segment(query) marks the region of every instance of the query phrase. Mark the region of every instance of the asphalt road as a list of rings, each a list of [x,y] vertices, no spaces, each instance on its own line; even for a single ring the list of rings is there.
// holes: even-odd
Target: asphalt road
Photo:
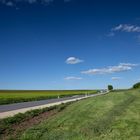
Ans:
[[[58,102],[63,101],[74,99],[85,97],[85,95],[75,95],[77,96],[67,97],[55,99],[50,99],[38,101],[33,101],[27,102],[17,103],[5,105],[0,105],[0,113],[10,111],[21,109],[26,108],[37,106],[43,105],[47,104],[54,103]],[[98,94],[94,94],[95,96]],[[93,97],[93,94],[92,95]]]
[[[31,110],[45,108],[45,107],[49,107],[62,104],[62,103],[66,103],[75,101],[84,99],[92,97],[104,95],[105,94],[109,92],[101,92],[103,93],[91,94],[86,96],[84,95],[80,95],[69,97],[60,98],[56,99],[50,99],[46,100],[36,101],[27,102],[19,103],[4,105],[0,105],[0,119],[7,118],[7,117],[11,117],[19,113],[24,113]]]

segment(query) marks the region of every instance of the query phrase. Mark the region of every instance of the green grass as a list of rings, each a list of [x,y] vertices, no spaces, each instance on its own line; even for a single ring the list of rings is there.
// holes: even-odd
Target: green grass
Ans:
[[[37,90],[0,90],[0,105],[5,104],[15,103],[22,102],[38,100],[40,100],[52,98],[56,98],[58,96],[62,97],[67,96],[75,95],[80,94],[86,94],[84,93],[92,94],[97,93],[97,90],[43,90],[45,91]]]
[[[106,95],[96,97],[87,99],[71,104],[66,108],[54,116],[33,127],[28,129],[24,132],[20,138],[20,140],[140,140],[140,90],[131,90],[127,91],[117,91],[110,93]]]
[[[68,105],[72,103],[73,102],[69,102],[69,103],[57,105],[58,106],[54,106],[47,108],[39,109],[28,111],[25,113],[21,113],[14,115],[16,116],[6,118],[4,119],[0,119],[0,139],[4,137],[1,135],[5,134],[5,131],[9,133],[7,133],[8,135],[6,136],[11,138],[11,135],[14,131],[13,126],[14,126],[18,125],[17,126],[21,123],[29,120],[30,119],[34,118],[34,117],[38,116],[43,113],[46,112],[54,111],[59,112],[66,108]],[[15,136],[14,139],[16,139]]]

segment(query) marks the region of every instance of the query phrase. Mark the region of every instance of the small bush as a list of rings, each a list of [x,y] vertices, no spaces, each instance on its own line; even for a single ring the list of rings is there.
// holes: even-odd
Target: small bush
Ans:
[[[133,86],[134,89],[140,88],[140,82],[135,84]]]
[[[108,85],[108,89],[109,91],[113,90],[113,86],[112,85]]]

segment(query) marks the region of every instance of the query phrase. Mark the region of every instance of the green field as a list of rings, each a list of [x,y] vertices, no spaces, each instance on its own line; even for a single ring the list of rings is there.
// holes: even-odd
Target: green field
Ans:
[[[75,95],[80,94],[92,94],[97,93],[97,90],[0,90],[0,105],[5,104],[15,103],[22,102],[38,100],[48,99],[51,98],[55,98],[59,96],[60,97]]]
[[[118,91],[112,92],[106,95],[91,98],[76,102],[70,105],[60,112],[53,116],[48,119],[44,120],[43,122],[28,129],[20,136],[20,140],[140,140],[140,90],[130,90],[128,91]]]

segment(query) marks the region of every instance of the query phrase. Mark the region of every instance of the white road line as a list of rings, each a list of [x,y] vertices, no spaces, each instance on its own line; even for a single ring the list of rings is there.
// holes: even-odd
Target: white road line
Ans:
[[[86,97],[81,97],[73,99],[66,100],[64,101],[60,101],[55,103],[51,103],[43,105],[31,107],[21,109],[10,111],[0,113],[0,119],[7,118],[7,117],[11,117],[19,113],[24,113],[31,110],[44,108],[53,106],[63,104],[61,103],[66,103],[75,101],[85,99],[91,97],[93,97],[103,95],[107,93],[109,92],[106,92],[106,93],[102,93],[93,95],[85,96]]]

